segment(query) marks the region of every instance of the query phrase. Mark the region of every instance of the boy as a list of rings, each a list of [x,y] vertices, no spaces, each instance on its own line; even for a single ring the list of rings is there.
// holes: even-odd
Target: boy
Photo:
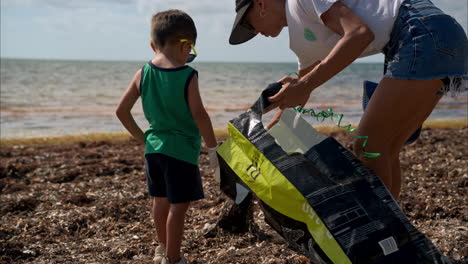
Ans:
[[[214,167],[217,162],[215,152],[217,144],[210,119],[204,107],[199,93],[197,71],[185,64],[192,61],[196,55],[194,47],[197,33],[193,20],[185,13],[179,10],[170,10],[153,15],[151,22],[151,47],[157,55],[135,74],[133,79],[122,97],[116,110],[116,114],[124,126],[137,141],[145,145],[145,160],[146,174],[149,193],[152,197],[152,214],[160,244],[156,249],[154,263],[173,264],[187,264],[186,260],[180,255],[180,249],[184,226],[184,218],[190,202],[204,198],[198,163],[202,135],[210,154],[210,166]],[[149,129],[144,133],[136,123],[130,112],[139,95],[141,96],[144,114],[150,125]],[[190,53],[191,49],[195,52],[195,56]]]

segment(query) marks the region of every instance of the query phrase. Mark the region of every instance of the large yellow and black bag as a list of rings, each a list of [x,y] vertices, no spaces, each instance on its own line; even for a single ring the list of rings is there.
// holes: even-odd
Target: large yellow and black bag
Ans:
[[[430,241],[410,223],[379,178],[367,169],[356,157],[333,138],[320,134],[292,110],[285,111],[280,122],[267,132],[261,120],[263,109],[269,104],[267,97],[273,95],[281,88],[281,84],[272,84],[262,92],[262,95],[250,109],[228,123],[229,137],[217,150],[220,166],[221,190],[240,203],[243,189],[252,192],[259,200],[267,223],[283,237],[291,248],[306,256],[315,264],[324,264],[375,263],[383,264],[450,263]]]

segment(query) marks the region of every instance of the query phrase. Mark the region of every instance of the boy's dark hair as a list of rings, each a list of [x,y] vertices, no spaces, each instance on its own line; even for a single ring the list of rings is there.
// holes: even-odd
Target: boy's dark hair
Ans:
[[[195,43],[197,36],[197,31],[194,22],[190,16],[186,13],[180,10],[174,9],[156,13],[152,18],[151,23],[151,37],[156,46],[163,47],[167,43],[172,43],[179,42],[180,39],[187,39],[191,40]]]

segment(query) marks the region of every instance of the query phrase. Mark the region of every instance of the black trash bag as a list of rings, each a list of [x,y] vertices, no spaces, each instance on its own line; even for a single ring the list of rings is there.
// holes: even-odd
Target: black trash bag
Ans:
[[[248,111],[227,123],[230,136],[218,149],[221,190],[239,204],[245,196],[245,189],[251,192],[258,198],[267,223],[282,236],[291,248],[309,258],[314,264],[331,263],[413,264],[418,263],[450,263],[421,232],[412,225],[379,178],[367,168],[349,151],[333,138],[318,133],[299,116],[291,116],[289,123],[281,122],[267,132],[261,120],[262,112],[269,104],[268,97],[273,95],[281,89],[281,84],[277,83],[268,86],[254,105]],[[309,143],[297,147],[300,151],[291,151],[288,140],[301,137]],[[272,136],[276,126],[276,131],[285,131],[291,134],[290,138],[282,141]],[[310,137],[299,135],[300,129],[309,129]],[[296,115],[290,109],[282,115]],[[288,152],[282,148],[289,148]]]

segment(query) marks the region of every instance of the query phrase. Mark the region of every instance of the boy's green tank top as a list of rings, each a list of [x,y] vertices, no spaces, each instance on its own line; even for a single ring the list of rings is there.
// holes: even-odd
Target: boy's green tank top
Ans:
[[[158,67],[149,61],[142,69],[140,88],[142,103],[144,114],[149,123],[149,128],[145,133],[145,154],[154,153],[159,153],[193,164],[198,165],[198,160],[200,152],[201,138],[198,128],[192,116],[188,103],[187,92],[189,84],[194,75],[197,71],[186,65],[181,67],[168,69]]]

